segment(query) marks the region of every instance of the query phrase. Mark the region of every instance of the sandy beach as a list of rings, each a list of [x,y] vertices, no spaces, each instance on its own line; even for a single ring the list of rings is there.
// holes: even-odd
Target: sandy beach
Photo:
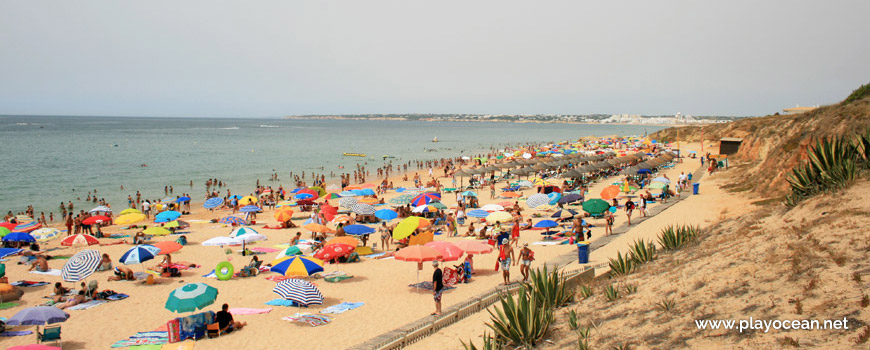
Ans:
[[[329,283],[321,279],[307,279],[317,285],[325,297],[324,304],[304,309],[276,306],[268,314],[236,315],[235,320],[249,323],[245,329],[226,336],[197,342],[197,347],[218,348],[246,347],[251,348],[268,348],[278,342],[290,340],[299,348],[323,349],[348,348],[408,323],[427,316],[434,310],[431,292],[407,287],[417,280],[417,264],[389,259],[380,260],[363,258],[361,263],[325,265],[325,273],[341,271],[356,277],[337,283]],[[238,253],[239,247],[234,247],[232,255],[225,255],[224,248],[199,245],[209,238],[226,235],[233,229],[226,225],[201,222],[228,214],[228,210],[210,212],[194,202],[192,214],[181,218],[193,223],[187,231],[188,245],[173,255],[173,260],[194,263],[202,266],[182,272],[181,278],[160,278],[157,285],[146,285],[140,282],[106,281],[112,272],[98,272],[88,279],[98,280],[101,288],[131,295],[128,299],[106,303],[86,310],[69,311],[71,318],[62,324],[64,347],[70,349],[108,348],[114,343],[136,333],[158,329],[172,318],[183,316],[166,310],[163,306],[170,292],[186,283],[203,282],[219,289],[218,298],[206,310],[218,311],[221,304],[228,303],[231,308],[269,308],[264,302],[279,297],[271,291],[276,284],[264,277],[277,274],[268,272],[252,278],[235,278],[225,281],[205,277],[220,261],[229,260],[237,270],[251,261]],[[700,196],[682,202],[655,217],[638,225],[603,248],[592,253],[590,264],[600,264],[635,237],[652,237],[660,225],[676,222],[710,223],[729,203]],[[474,256],[476,273],[471,283],[446,291],[443,297],[444,308],[491,289],[502,281],[501,273],[493,271],[497,253]],[[445,330],[414,346],[420,348],[436,345],[447,348],[461,347],[458,339],[475,339],[484,331],[483,321],[489,318],[484,311]],[[330,324],[316,327],[280,319],[298,312],[314,312],[342,302],[363,302],[363,307],[336,315]],[[270,238],[250,246],[271,248],[288,243],[296,232],[302,232],[305,239],[310,235],[305,229],[263,229],[264,224],[277,225],[269,210],[258,216],[257,224],[250,226]],[[0,311],[0,316],[9,317],[22,308],[42,304],[53,289],[49,286],[27,287],[20,306]],[[574,245],[532,246],[536,259],[532,268],[567,254],[577,254]],[[9,281],[24,280],[54,282],[61,281],[60,277],[26,273],[25,265],[16,265],[17,257],[10,257],[6,264]],[[115,262],[132,245],[116,243],[119,239],[101,239],[103,245],[89,247],[109,254]],[[697,159],[687,159],[662,172],[674,179],[682,172],[694,172],[700,165]],[[597,198],[602,189],[621,177],[616,176],[593,183],[586,198]],[[33,343],[35,335],[2,338],[3,347]],[[520,244],[542,241],[540,231],[527,230],[521,233]],[[593,241],[604,236],[603,219],[593,219]],[[506,199],[489,199],[488,190],[478,190],[481,205],[500,202]],[[432,266],[427,263],[419,274],[420,281],[431,280]],[[702,191],[711,195],[719,194],[714,182],[704,182]],[[64,248],[50,252],[55,255],[72,255],[82,248]],[[391,179],[396,186],[413,187],[412,181],[404,182],[397,175]],[[451,207],[456,204],[454,195],[445,194],[442,202]],[[60,270],[66,260],[49,260],[49,267]],[[626,221],[623,210],[616,214],[616,228]],[[438,241],[458,241],[466,238],[435,236]],[[512,282],[521,279],[518,267],[512,267]],[[273,252],[258,256],[268,262],[278,254]],[[105,233],[122,233],[118,226],[110,226]],[[300,224],[305,213],[296,212],[294,222]],[[59,238],[43,246],[47,248],[58,247]],[[155,241],[175,240],[177,236],[156,237]],[[682,146],[683,151],[698,148],[698,144]],[[384,198],[388,200],[399,194],[390,190]],[[133,271],[143,271],[142,265],[129,265]],[[522,190],[524,197],[534,193],[535,189]],[[145,267],[156,265],[154,260],[144,263]],[[578,268],[576,261],[566,268]],[[524,215],[533,212],[524,206]],[[429,176],[420,170],[420,175],[425,179]],[[441,178],[442,183],[449,183],[449,179]]]

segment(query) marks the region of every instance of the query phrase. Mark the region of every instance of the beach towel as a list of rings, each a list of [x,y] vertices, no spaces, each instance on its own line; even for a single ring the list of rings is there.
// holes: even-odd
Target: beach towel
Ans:
[[[555,245],[563,244],[561,242],[557,241],[536,241],[538,242],[533,242],[530,244],[535,245],[540,245],[544,246]]]
[[[261,314],[268,313],[273,309],[271,308],[260,309],[248,308],[232,308],[234,309],[229,309],[229,312],[234,315],[246,315]]]
[[[280,250],[278,249],[264,247],[253,247],[255,248],[250,248],[251,251],[258,252],[267,253],[276,252]]]
[[[30,271],[30,273],[35,274],[47,275],[56,276],[61,276],[61,270],[57,269],[49,269],[49,271],[43,272],[38,271],[34,270]]]
[[[367,255],[363,255],[364,258],[376,258],[382,256],[386,254],[385,252],[382,252],[380,253],[371,254]]]
[[[283,299],[277,298],[279,299],[273,299],[265,303],[266,305],[275,306],[296,306],[298,305],[294,302],[290,300]]]
[[[33,334],[33,331],[27,330],[29,331],[7,331],[0,333],[0,336],[5,337],[19,336],[23,336]]]
[[[117,245],[124,244],[124,242],[122,241],[116,241],[118,242],[106,243],[101,243],[98,245],[102,246],[106,246]]]
[[[35,287],[39,286],[48,285],[49,283],[50,282],[38,281],[27,281],[21,280],[23,281],[18,281],[11,283],[11,285],[21,287]]]
[[[110,235],[103,237],[106,238],[115,239],[126,238],[131,237],[131,235],[125,234],[124,235],[118,234],[112,234],[114,235]]]
[[[293,278],[295,277],[282,276],[272,275],[265,278],[266,279],[275,282],[279,282],[284,280]]]
[[[152,344],[148,345],[136,345],[128,347],[132,350],[160,350],[164,347],[163,346],[169,344],[163,344],[163,345],[157,344]]]
[[[125,299],[129,297],[129,295],[121,293],[117,293],[106,297],[107,300],[112,301],[116,301]]]
[[[429,281],[423,281],[425,282],[421,282],[414,284],[410,284],[407,286],[414,288],[424,289],[429,290],[434,290],[433,282]],[[445,284],[444,283],[442,291],[445,290],[454,289],[455,287]]]
[[[127,339],[118,341],[111,346],[112,348],[136,346],[139,345],[160,345],[168,343],[168,332],[164,331],[156,331],[152,332],[139,332]]]
[[[71,258],[71,256],[54,256],[50,259],[55,260],[67,260]]]
[[[358,308],[365,304],[362,302],[343,302],[343,303],[335,305],[328,307],[319,313],[326,314],[339,314],[351,310]]]
[[[354,277],[353,275],[338,275],[334,276],[324,277],[324,280],[327,282],[336,283]]]
[[[294,322],[300,322],[309,324],[313,327],[320,326],[330,323],[333,319],[324,315],[316,314],[312,314],[296,313],[296,314],[282,318],[284,320]]]
[[[83,310],[107,303],[107,301],[105,300],[92,300],[87,302],[78,304],[70,307],[66,308],[66,310]]]
[[[8,309],[20,305],[16,302],[3,302],[5,303],[0,303],[0,310]]]

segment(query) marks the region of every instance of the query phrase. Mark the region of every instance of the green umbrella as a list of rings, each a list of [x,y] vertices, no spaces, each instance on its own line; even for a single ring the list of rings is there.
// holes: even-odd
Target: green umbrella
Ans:
[[[652,182],[649,186],[650,189],[664,189],[667,185],[667,184],[660,182]]]
[[[432,203],[431,201],[428,205],[437,209],[443,210],[449,208],[444,204],[440,202],[434,201]]]
[[[11,232],[8,228],[4,227],[0,227],[0,237],[4,237],[5,236]]]
[[[388,201],[392,204],[400,205],[404,205],[410,203],[413,198],[413,196],[406,194],[404,194],[390,200]]]
[[[583,210],[591,214],[599,214],[603,212],[608,209],[609,209],[610,205],[605,201],[601,199],[593,199],[583,203],[582,206]]]
[[[202,283],[190,283],[172,291],[166,301],[165,308],[171,311],[180,313],[187,312],[191,312],[205,307],[214,303],[218,293],[217,289],[206,284]]]

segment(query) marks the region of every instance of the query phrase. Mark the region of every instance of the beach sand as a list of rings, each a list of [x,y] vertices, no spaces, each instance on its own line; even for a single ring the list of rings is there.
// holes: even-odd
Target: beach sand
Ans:
[[[234,316],[236,320],[249,323],[245,329],[219,338],[200,341],[197,346],[211,348],[271,348],[277,344],[291,342],[294,347],[310,349],[347,348],[426,316],[435,310],[431,292],[407,287],[418,280],[417,263],[388,260],[364,259],[362,263],[325,265],[325,272],[343,271],[356,277],[336,284],[310,278],[320,289],[325,298],[324,304],[308,308],[276,307],[268,314]],[[263,277],[277,274],[269,272],[250,278],[235,278],[225,282],[203,277],[220,262],[229,259],[237,270],[251,261],[238,253],[239,247],[233,247],[234,254],[227,256],[224,248],[201,246],[201,242],[213,237],[227,235],[233,228],[221,224],[193,223],[187,234],[189,244],[173,255],[173,260],[195,263],[202,266],[184,272],[181,278],[160,279],[161,283],[154,285],[123,281],[107,282],[111,272],[97,272],[91,278],[99,281],[101,288],[131,295],[128,299],[111,302],[90,309],[69,311],[71,318],[62,324],[64,349],[105,348],[138,332],[155,330],[173,318],[185,315],[166,311],[164,304],[170,292],[186,283],[203,282],[219,289],[218,299],[205,310],[219,310],[221,304],[228,303],[231,308],[267,308],[264,302],[279,297],[271,291],[275,284]],[[636,237],[655,235],[659,226],[671,223],[710,223],[728,203],[711,202],[707,196],[698,196],[679,203],[656,217],[640,224],[627,234],[592,254],[592,264],[603,262],[616,249]],[[496,253],[475,256],[476,273],[472,282],[444,292],[443,309],[489,290],[502,282],[501,272],[492,271],[496,261]],[[434,346],[456,348],[461,346],[458,339],[474,339],[482,333],[487,314],[483,311],[413,346],[419,348]],[[335,316],[330,324],[318,327],[285,321],[280,318],[299,312],[313,313],[340,302],[364,302],[364,306]],[[270,230],[262,228],[263,224],[276,225],[270,211],[260,214],[254,229],[270,238],[249,247],[271,247],[288,242],[298,230],[307,239],[310,233],[303,229]],[[0,311],[0,316],[10,317],[22,308],[41,304],[52,290],[50,286],[24,288],[23,305]],[[6,262],[9,281],[26,280],[56,282],[62,278],[27,273],[25,265],[15,265],[16,257]],[[576,254],[573,245],[534,246],[536,261],[532,267],[566,254]],[[186,220],[206,220],[225,216],[229,211],[210,212],[192,204],[193,213],[182,218]],[[693,171],[699,167],[698,159],[688,159],[666,172],[673,180],[683,171]],[[131,245],[120,244],[89,247],[109,254],[115,262]],[[0,338],[4,347],[34,343],[35,335]],[[597,181],[590,189],[588,198],[597,198],[599,192],[614,179]],[[521,242],[541,241],[540,231],[521,231]],[[594,220],[593,240],[604,235],[603,220]],[[430,280],[433,268],[428,262],[419,273],[419,281]],[[487,190],[480,190],[481,205],[499,202],[505,199],[490,200]],[[51,252],[55,255],[71,255],[84,248],[66,248]],[[704,182],[702,193],[717,194],[714,184]],[[50,260],[50,268],[60,269],[66,260]],[[393,181],[396,186],[412,186],[412,181],[404,182],[394,176]],[[455,205],[455,196],[444,194],[444,204]],[[518,267],[512,267],[512,281],[521,279]],[[436,236],[436,240],[456,241],[465,238]],[[616,227],[626,220],[622,211],[617,215]],[[265,261],[271,261],[277,253],[259,255]],[[157,237],[156,241],[175,240],[177,236]],[[43,247],[57,247],[61,239],[56,239]],[[129,265],[133,271],[143,271],[143,265]],[[696,149],[698,145],[684,145],[683,149]],[[120,232],[116,225],[105,232]],[[388,192],[387,199],[397,196],[396,192]],[[532,212],[522,204],[525,216]],[[153,266],[156,261],[147,261],[144,266]],[[104,244],[120,240],[103,239]],[[524,190],[525,195],[531,194],[533,190]],[[575,263],[567,268],[580,267]]]

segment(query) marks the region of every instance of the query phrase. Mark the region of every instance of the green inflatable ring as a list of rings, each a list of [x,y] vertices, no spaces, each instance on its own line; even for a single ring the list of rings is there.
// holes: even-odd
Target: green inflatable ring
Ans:
[[[215,274],[218,280],[226,281],[232,278],[234,273],[234,268],[231,263],[227,261],[223,261],[218,264],[215,269]],[[226,270],[226,272],[223,271]]]

